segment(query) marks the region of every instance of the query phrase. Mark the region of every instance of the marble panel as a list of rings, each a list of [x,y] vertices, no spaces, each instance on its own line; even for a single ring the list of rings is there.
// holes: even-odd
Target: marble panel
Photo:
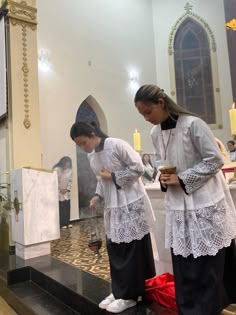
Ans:
[[[18,243],[15,244],[15,249],[16,255],[25,260],[41,256],[49,255],[51,252],[51,242],[47,242],[43,243],[25,246]]]
[[[11,173],[11,191],[12,211],[11,215],[12,219],[12,238],[17,244],[26,245],[24,246],[46,242],[60,238],[59,217],[58,186],[56,173],[48,171],[29,168],[23,168],[21,169],[13,170]]]

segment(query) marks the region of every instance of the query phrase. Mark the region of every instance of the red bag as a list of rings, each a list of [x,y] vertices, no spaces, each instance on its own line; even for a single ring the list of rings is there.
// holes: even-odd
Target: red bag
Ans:
[[[165,307],[177,310],[176,299],[175,290],[174,279],[173,275],[169,274],[170,273],[166,273],[159,276],[157,276],[151,279],[146,280],[145,285],[145,295],[148,300],[151,300],[157,302]]]

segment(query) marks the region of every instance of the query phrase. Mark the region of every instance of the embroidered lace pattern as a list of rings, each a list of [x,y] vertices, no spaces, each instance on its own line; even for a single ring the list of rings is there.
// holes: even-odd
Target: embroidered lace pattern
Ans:
[[[191,193],[201,187],[209,178],[209,177],[218,172],[222,165],[220,162],[213,162],[215,163],[203,161],[198,164],[194,166],[194,167],[183,172],[178,174],[179,178],[184,182],[186,191],[187,193]]]
[[[134,240],[138,240],[142,239],[145,235],[149,233],[149,227],[148,223],[146,219],[144,203],[144,197],[136,201],[127,205],[122,207],[112,208],[105,208],[104,215],[105,230],[108,238],[112,239],[112,242],[119,243],[123,242],[128,243]]]
[[[168,210],[166,215],[166,247],[172,247],[175,255],[181,255],[185,258],[191,254],[196,258],[200,256],[209,255],[215,255],[221,248],[229,246],[236,233],[236,216],[234,207],[228,207],[225,198],[218,203],[213,206],[200,209],[183,211],[175,210]]]
[[[136,170],[132,170],[128,167],[123,170],[122,170],[115,172],[116,182],[120,187],[125,188],[126,186],[130,186],[133,182],[133,181],[137,179],[137,177],[141,176],[143,173],[143,168],[141,168]]]

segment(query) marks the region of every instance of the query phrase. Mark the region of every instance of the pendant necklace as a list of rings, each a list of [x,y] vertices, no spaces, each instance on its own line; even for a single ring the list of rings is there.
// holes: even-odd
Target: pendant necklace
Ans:
[[[162,141],[164,150],[164,160],[166,160],[166,154],[168,146],[170,141],[170,137],[172,132],[172,129],[170,129],[168,137],[166,144],[167,145],[165,145],[163,133],[161,132],[162,137]]]

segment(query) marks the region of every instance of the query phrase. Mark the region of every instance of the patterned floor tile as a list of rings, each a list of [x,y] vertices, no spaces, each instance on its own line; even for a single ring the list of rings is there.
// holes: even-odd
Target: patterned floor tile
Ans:
[[[82,220],[74,224],[71,229],[61,229],[61,238],[57,240],[52,242],[52,256],[66,263],[70,264],[90,273],[96,276],[105,280],[110,281],[110,272],[109,268],[108,257],[105,244],[105,236],[103,224],[103,218],[94,218],[86,220]],[[91,233],[95,231],[96,229],[99,234],[102,240],[102,246],[100,250],[100,256],[97,257],[93,251],[92,252],[88,246],[88,243],[91,237]]]

